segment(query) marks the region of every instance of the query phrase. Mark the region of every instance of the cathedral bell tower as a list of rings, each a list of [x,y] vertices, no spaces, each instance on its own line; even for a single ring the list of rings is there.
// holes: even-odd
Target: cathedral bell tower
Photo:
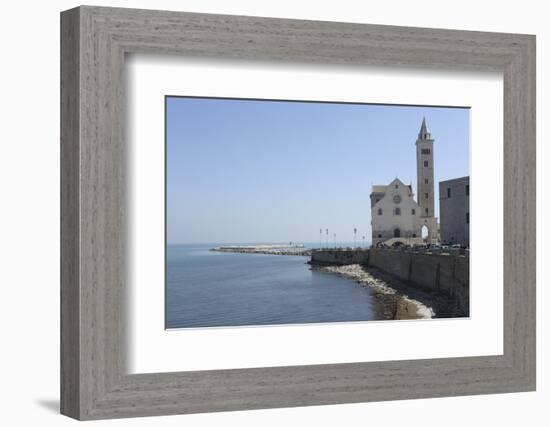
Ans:
[[[421,209],[420,215],[424,223],[428,228],[429,237],[434,238],[437,233],[434,216],[435,215],[434,206],[434,167],[433,140],[429,131],[428,131],[425,118],[423,119],[416,143],[417,167],[417,201]]]

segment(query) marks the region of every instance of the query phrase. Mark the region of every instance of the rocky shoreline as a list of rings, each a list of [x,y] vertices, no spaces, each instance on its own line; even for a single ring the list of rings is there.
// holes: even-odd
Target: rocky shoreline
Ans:
[[[362,266],[358,264],[351,265],[318,267],[320,271],[336,274],[349,278],[364,286],[368,287],[374,291],[375,297],[379,304],[377,316],[379,320],[425,319],[437,317],[453,317],[449,315],[452,305],[448,299],[440,295],[435,295],[412,288],[400,281],[376,269]]]

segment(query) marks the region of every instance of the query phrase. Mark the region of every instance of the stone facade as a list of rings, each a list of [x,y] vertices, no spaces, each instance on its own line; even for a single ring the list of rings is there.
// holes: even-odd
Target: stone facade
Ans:
[[[420,207],[414,199],[412,189],[410,185],[406,185],[396,178],[388,185],[383,187],[383,194],[381,191],[383,186],[378,186],[378,192],[371,193],[372,240],[373,244],[395,238],[400,238],[404,241],[415,239],[421,237],[421,228]]]
[[[469,247],[470,242],[469,235],[470,208],[469,199],[469,194],[470,190],[469,183],[469,176],[439,182],[440,208],[440,225],[441,241],[451,244],[461,244]]]
[[[424,236],[429,243],[438,241],[438,229],[437,220],[434,215],[434,170],[433,141],[424,118],[416,142],[417,166],[417,186],[418,190],[417,201],[415,201],[411,185],[405,185],[397,177],[388,185],[374,185],[370,196],[371,206],[372,245],[392,239],[393,243],[398,239],[403,243],[417,243]],[[426,235],[423,236],[422,230],[425,225]]]

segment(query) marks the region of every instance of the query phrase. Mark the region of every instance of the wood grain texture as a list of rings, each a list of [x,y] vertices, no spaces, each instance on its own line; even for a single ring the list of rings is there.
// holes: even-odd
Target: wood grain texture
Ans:
[[[82,7],[62,13],[62,83],[61,106],[62,128],[62,268],[62,370],[61,387],[62,413],[78,419],[93,419],[328,404],[535,390],[535,36],[356,24],[93,7]],[[350,67],[369,65],[447,69],[501,71],[504,76],[504,355],[497,356],[244,369],[128,375],[125,368],[126,348],[125,302],[127,279],[126,171],[124,55],[128,53],[175,54],[189,57],[220,58],[326,64]]]
[[[60,184],[61,188],[61,245],[61,293],[60,297],[61,321],[60,353],[61,357],[60,383],[61,387],[61,412],[73,417],[78,417],[80,413],[80,389],[79,374],[80,370],[79,321],[80,317],[79,260],[79,145],[79,101],[80,91],[78,75],[80,66],[79,61],[79,10],[67,11],[61,22],[61,108],[60,115],[62,124],[60,132],[61,137],[60,160],[62,167]]]

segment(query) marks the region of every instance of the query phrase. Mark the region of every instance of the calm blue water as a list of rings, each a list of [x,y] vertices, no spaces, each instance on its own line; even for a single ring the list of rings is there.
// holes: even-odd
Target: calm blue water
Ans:
[[[371,291],[351,280],[315,270],[311,271],[306,263],[309,257],[210,252],[211,245],[167,245],[167,275],[166,302],[167,328],[312,323],[374,320],[376,311],[375,302]]]

